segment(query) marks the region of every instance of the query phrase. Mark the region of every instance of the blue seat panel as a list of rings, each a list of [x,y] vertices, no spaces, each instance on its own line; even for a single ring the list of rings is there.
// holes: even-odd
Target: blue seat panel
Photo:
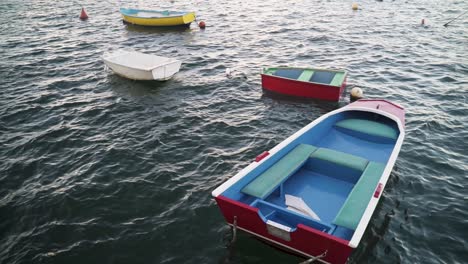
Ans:
[[[330,84],[334,78],[336,74],[336,72],[320,71],[315,71],[309,81],[311,82],[325,84]]]
[[[304,70],[302,69],[296,69],[292,68],[290,69],[279,69],[275,71],[273,75],[280,77],[296,80],[300,77]]]

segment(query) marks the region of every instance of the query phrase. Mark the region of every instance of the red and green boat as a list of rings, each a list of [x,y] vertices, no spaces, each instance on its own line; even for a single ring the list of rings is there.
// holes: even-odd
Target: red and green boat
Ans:
[[[262,75],[262,87],[266,91],[285,95],[326,100],[331,101],[338,101],[346,85],[347,72],[343,70],[333,70],[309,68],[280,67],[276,68],[264,68]]]
[[[358,247],[376,209],[399,153],[405,136],[405,111],[403,107],[385,100],[358,100],[358,101],[326,114],[307,125],[271,149],[262,153],[249,165],[215,189],[212,193],[227,223],[233,227],[281,249],[309,259],[307,263],[317,262],[332,264],[345,264],[353,250]]]

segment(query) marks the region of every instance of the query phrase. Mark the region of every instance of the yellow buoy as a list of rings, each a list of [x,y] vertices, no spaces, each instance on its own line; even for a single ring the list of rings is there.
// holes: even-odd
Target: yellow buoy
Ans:
[[[358,10],[358,4],[357,3],[353,3],[352,5],[352,9],[354,10]]]

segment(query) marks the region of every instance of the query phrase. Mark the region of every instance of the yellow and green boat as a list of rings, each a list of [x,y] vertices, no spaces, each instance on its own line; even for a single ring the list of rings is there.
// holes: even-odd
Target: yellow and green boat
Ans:
[[[120,12],[122,15],[124,22],[136,25],[147,26],[189,26],[195,19],[195,12],[168,11],[144,10],[137,9],[133,9],[121,8]]]

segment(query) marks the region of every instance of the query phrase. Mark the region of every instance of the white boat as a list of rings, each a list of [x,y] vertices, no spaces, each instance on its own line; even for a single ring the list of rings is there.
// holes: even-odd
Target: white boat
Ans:
[[[115,52],[105,53],[102,57],[104,63],[117,74],[123,77],[135,80],[154,80],[163,81],[169,79],[180,70],[181,65],[181,61],[174,59],[160,56],[152,55],[134,51],[126,51],[120,50]]]

